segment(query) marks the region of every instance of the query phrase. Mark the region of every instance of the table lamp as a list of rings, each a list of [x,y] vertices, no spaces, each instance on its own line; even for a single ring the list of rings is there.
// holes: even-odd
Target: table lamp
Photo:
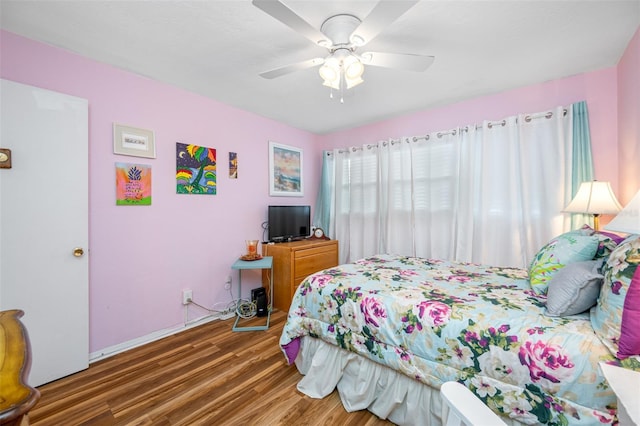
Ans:
[[[633,234],[640,234],[640,191],[639,191],[614,219],[605,226],[605,229],[612,231]]]
[[[609,182],[593,181],[589,181],[581,184],[577,193],[573,199],[564,210],[564,212],[577,213],[585,213],[594,215],[594,230],[599,231],[599,214],[617,214],[622,208],[615,196],[612,190]]]

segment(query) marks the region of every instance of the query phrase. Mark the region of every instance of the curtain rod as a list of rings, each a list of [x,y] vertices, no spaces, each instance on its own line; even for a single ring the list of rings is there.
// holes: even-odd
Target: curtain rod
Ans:
[[[532,114],[528,114],[524,116],[524,122],[530,122],[534,119],[541,118],[549,119],[553,117],[554,112],[550,111],[548,112],[544,112]],[[502,127],[506,125],[506,119],[496,121],[488,122],[486,126],[490,129],[494,127]],[[436,133],[437,138],[447,135],[456,135],[459,129],[453,129],[448,131],[441,131]],[[411,141],[416,142],[420,140],[430,140],[430,135],[428,134],[423,136],[412,136]],[[363,149],[362,145],[361,147],[353,147],[337,151],[340,153],[347,153],[350,151],[355,152]],[[389,141],[381,141],[384,147],[388,142],[392,145],[402,142],[402,139],[392,139]],[[364,145],[367,149],[376,148],[378,147],[378,143],[374,144],[370,144]],[[479,128],[483,128],[483,124],[475,124],[474,126],[476,130]],[[468,131],[470,126],[465,126],[460,129],[460,131]],[[566,116],[568,111],[565,107],[563,110],[563,115]],[[328,156],[332,155],[332,152],[327,152]]]
[[[544,118],[548,119],[552,118],[554,113],[551,111],[547,112],[533,114],[529,114],[524,116],[524,122],[530,122],[534,119],[540,118]],[[506,125],[506,119],[502,119],[504,120],[489,122],[487,123],[487,127],[490,129],[498,126],[502,127]],[[438,138],[449,134],[456,135],[458,129],[451,129],[453,130],[437,132],[436,134]],[[416,136],[412,137],[412,141],[415,142],[423,139],[428,141],[431,135],[427,135],[423,136]],[[483,124],[476,124],[472,126],[474,126],[476,130],[483,127]],[[470,126],[466,126],[460,129],[462,131],[468,131]],[[563,110],[563,114],[565,117],[568,111],[565,107]],[[516,117],[516,124],[518,121]]]

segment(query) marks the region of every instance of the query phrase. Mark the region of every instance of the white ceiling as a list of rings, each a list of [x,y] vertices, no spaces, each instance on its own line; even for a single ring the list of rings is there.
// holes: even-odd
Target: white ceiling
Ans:
[[[3,29],[119,67],[318,134],[349,128],[462,100],[616,65],[640,23],[640,0],[564,0],[440,1],[422,0],[366,46],[366,50],[433,55],[436,62],[422,74],[368,66],[363,76],[365,82],[348,92],[344,104],[329,98],[329,89],[323,86],[316,67],[271,80],[258,76],[259,72],[324,55],[326,51],[252,5],[250,0],[216,1],[62,1],[50,0],[30,1],[0,0],[1,25]],[[364,19],[377,1],[305,1],[283,0],[285,4],[317,28],[330,16],[346,12]]]

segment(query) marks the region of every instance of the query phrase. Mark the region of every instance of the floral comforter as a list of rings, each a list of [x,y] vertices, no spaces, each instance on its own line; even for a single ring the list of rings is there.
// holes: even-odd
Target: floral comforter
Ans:
[[[545,298],[532,292],[525,270],[388,255],[380,255],[316,273],[305,279],[296,291],[280,343],[290,363],[295,360],[301,336],[311,336],[356,353],[401,372],[427,385],[437,388],[446,381],[454,380],[463,383],[493,410],[528,424],[577,425],[615,423],[615,397],[600,372],[597,362],[615,360],[591,329],[588,313],[566,318],[544,316]]]

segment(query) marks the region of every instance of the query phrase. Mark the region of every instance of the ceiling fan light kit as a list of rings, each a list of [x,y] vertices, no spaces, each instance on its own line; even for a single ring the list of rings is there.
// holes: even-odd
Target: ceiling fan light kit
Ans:
[[[340,48],[327,57],[324,63],[319,69],[320,76],[323,80],[323,85],[331,88],[337,90],[349,89],[363,82],[362,75],[364,71],[364,67],[361,61],[352,53],[350,49],[344,48]]]
[[[413,54],[367,52],[360,55],[355,52],[374,38],[385,28],[416,4],[418,0],[380,0],[363,21],[351,14],[337,14],[326,19],[318,30],[290,9],[279,0],[252,0],[254,5],[282,23],[290,27],[316,44],[329,50],[329,54],[325,59],[317,58],[267,71],[259,74],[265,78],[275,78],[293,72],[320,65],[319,73],[324,85],[331,88],[330,97],[333,97],[333,90],[340,90],[342,103],[344,91],[363,83],[364,64],[375,66],[413,71],[423,71],[433,63],[433,57]]]

